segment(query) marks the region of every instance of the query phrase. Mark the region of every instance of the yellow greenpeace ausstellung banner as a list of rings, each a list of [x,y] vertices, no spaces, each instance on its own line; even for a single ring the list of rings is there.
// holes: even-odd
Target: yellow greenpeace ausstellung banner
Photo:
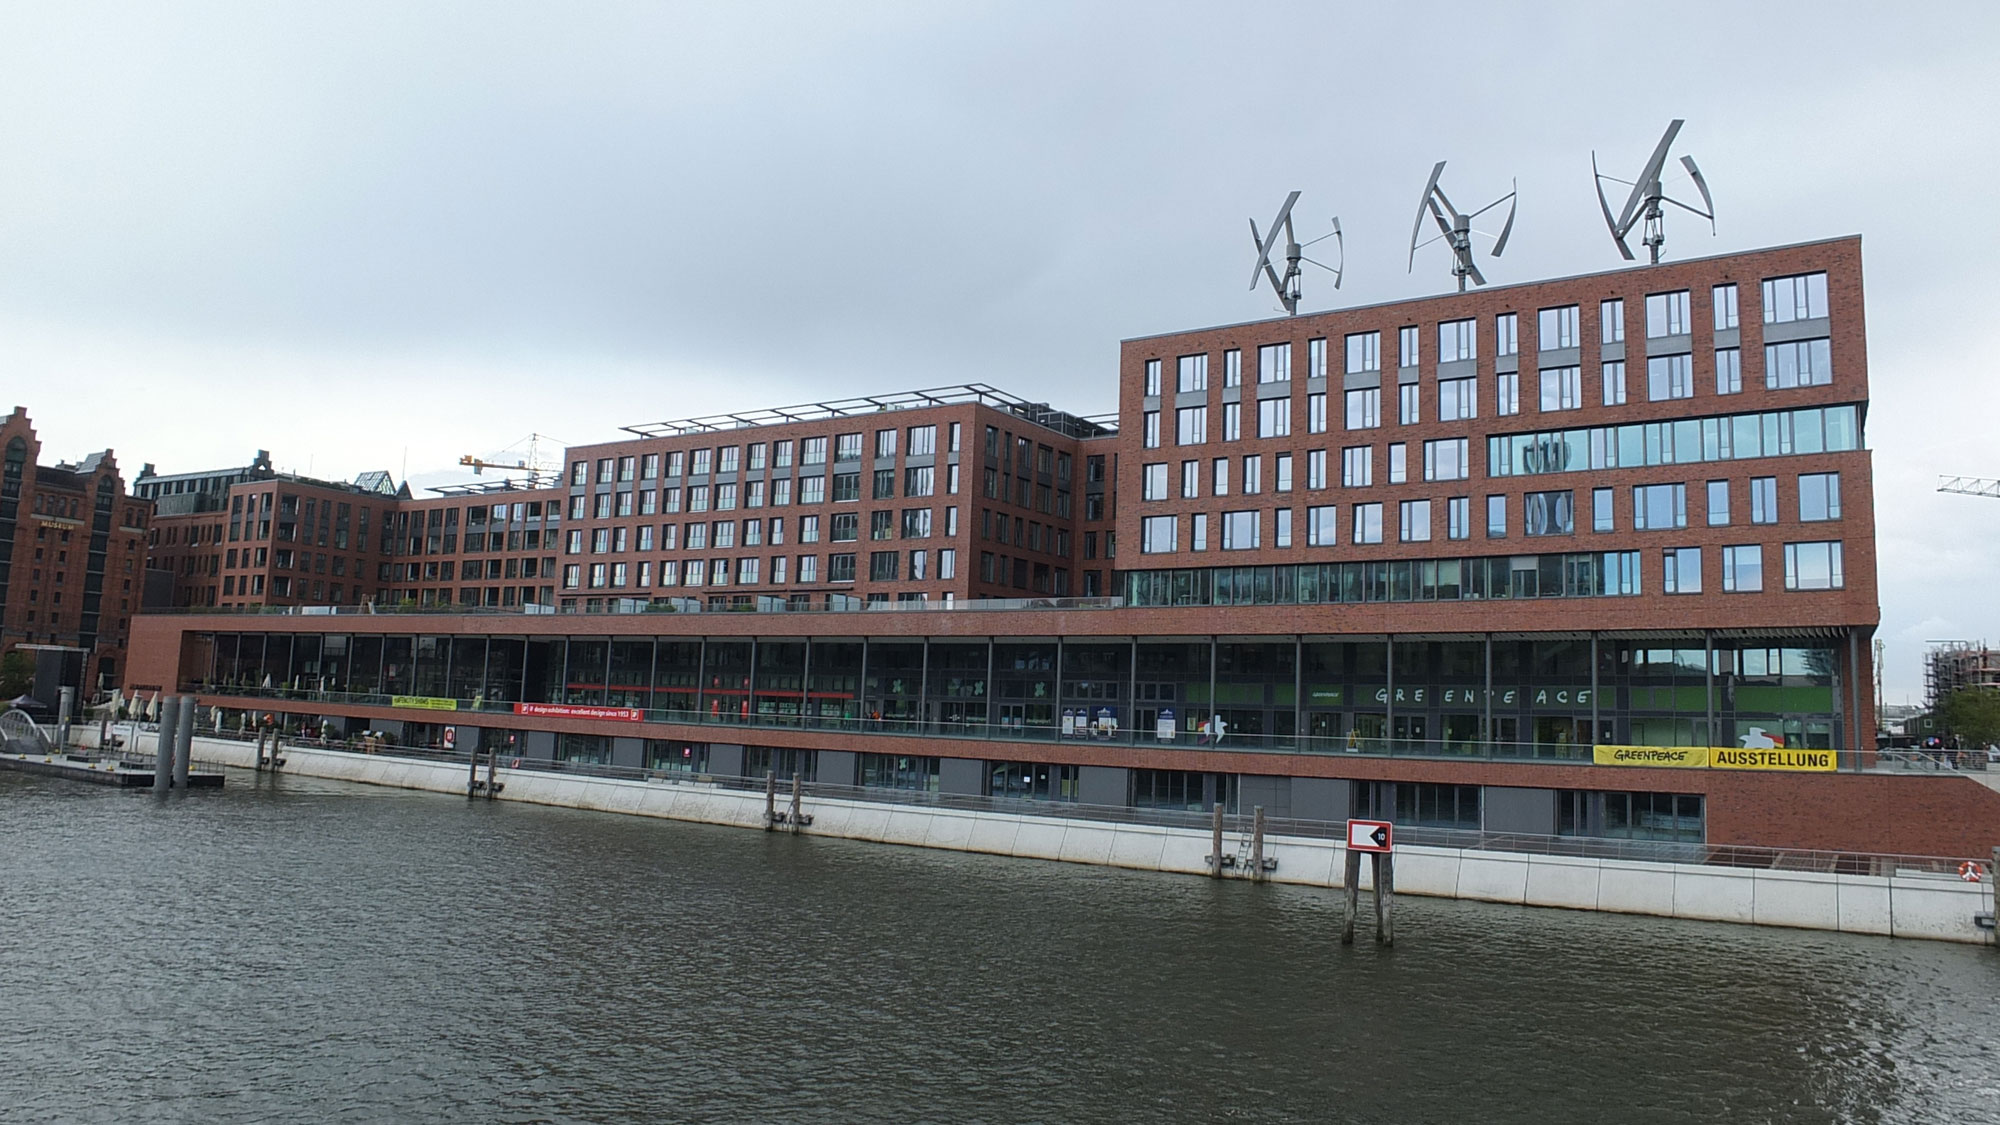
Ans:
[[[1629,746],[1600,744],[1593,747],[1594,762],[1599,765],[1677,768],[1704,768],[1804,771],[1835,771],[1836,752],[1825,749],[1758,748]]]
[[[1699,768],[1709,765],[1710,748],[1704,747],[1674,747],[1607,745],[1594,745],[1593,751],[1595,764],[1619,766],[1641,766],[1679,768]]]
[[[457,707],[457,700],[449,698],[406,696],[392,696],[392,708],[406,708],[455,711]]]
[[[1778,748],[1711,748],[1710,753],[1710,765],[1717,768],[1764,770],[1816,771],[1834,771],[1836,767],[1836,752],[1830,749]]]

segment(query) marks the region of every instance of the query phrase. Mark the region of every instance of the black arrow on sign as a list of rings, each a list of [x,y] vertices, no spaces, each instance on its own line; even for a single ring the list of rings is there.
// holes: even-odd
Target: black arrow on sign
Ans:
[[[1387,847],[1389,839],[1388,828],[1377,826],[1371,834],[1370,838],[1377,847]]]

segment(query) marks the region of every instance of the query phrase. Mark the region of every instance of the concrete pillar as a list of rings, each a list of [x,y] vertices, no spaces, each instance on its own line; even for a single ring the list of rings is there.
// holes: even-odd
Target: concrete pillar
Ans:
[[[198,708],[197,700],[192,696],[182,696],[180,700],[175,747],[175,755],[173,771],[173,785],[185,791],[188,787],[188,781],[191,764],[192,743]]]
[[[154,790],[163,793],[170,787],[174,760],[173,746],[177,732],[180,706],[180,696],[169,696],[161,701],[161,711],[156,738]]]

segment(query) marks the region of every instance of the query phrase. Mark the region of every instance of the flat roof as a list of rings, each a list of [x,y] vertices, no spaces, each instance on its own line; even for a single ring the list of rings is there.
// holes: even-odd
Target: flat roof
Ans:
[[[1115,414],[1085,417],[1058,410],[1047,403],[1032,402],[986,384],[961,384],[932,388],[715,415],[665,422],[624,426],[625,431],[642,437],[653,438],[728,431],[761,426],[859,416],[895,411],[964,404],[983,404],[1071,437],[1083,438],[1109,435],[1116,432]]]

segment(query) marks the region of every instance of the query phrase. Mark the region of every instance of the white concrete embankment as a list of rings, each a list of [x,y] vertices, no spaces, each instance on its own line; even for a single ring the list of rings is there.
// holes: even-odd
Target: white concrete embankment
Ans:
[[[1867,876],[1404,846],[1397,850],[1396,890],[1406,894],[1973,943],[1991,941],[1971,920],[1991,908],[1991,888],[1932,873]],[[811,797],[805,805],[812,835],[1206,876],[1211,839],[1207,831]],[[629,780],[501,769],[502,799],[749,828],[764,827],[763,793],[724,789],[697,782]],[[462,795],[468,781],[466,765],[286,745],[284,773]],[[1272,836],[1265,852],[1279,861],[1271,881],[1331,888],[1342,886],[1343,849],[1338,841]],[[244,767],[254,765],[252,744],[197,737],[195,761]],[[1241,833],[1230,833],[1224,849],[1234,855]],[[150,752],[151,734],[140,734],[141,751]]]

